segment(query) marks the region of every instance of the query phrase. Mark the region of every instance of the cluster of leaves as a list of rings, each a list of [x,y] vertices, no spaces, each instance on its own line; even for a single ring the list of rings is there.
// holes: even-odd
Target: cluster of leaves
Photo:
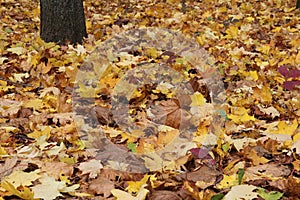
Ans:
[[[298,199],[300,192],[300,132],[299,128],[300,110],[299,94],[300,76],[300,47],[299,30],[300,13],[294,8],[295,2],[278,0],[262,1],[249,0],[223,1],[168,0],[164,1],[84,1],[89,36],[82,45],[59,46],[53,43],[44,43],[39,37],[39,5],[37,1],[13,0],[2,0],[0,10],[0,151],[0,198],[42,199],[69,198],[128,199],[232,199]],[[96,153],[88,152],[79,137],[72,116],[72,90],[78,69],[87,55],[103,41],[123,31],[142,27],[157,27],[178,30],[193,38],[214,57],[216,66],[223,76],[226,89],[226,105],[220,110],[220,114],[225,122],[224,127],[213,127],[213,135],[208,131],[208,125],[213,124],[208,119],[202,120],[192,140],[194,146],[190,146],[183,156],[160,171],[143,174],[126,173],[111,169],[120,167],[120,163],[110,162],[111,168],[107,168],[95,158]],[[158,106],[152,110],[151,121],[160,120],[163,116],[169,127],[176,128],[180,109],[173,99],[174,95],[167,85],[153,85],[150,87],[138,89],[131,101],[130,113],[133,119],[143,118],[150,102],[157,102]],[[156,138],[146,137],[144,141],[118,129],[112,124],[106,111],[106,98],[98,98],[96,109],[102,128],[110,139],[118,145],[124,145],[132,151],[144,152],[150,144],[150,149],[159,148],[170,140],[175,133],[168,131],[155,132]],[[132,67],[132,64],[153,60],[160,62],[164,59],[173,67],[188,72],[190,68],[180,69],[182,61],[167,53],[165,58],[158,58],[163,53],[153,49],[147,49],[144,55],[124,55],[115,65],[120,68],[111,67],[111,71]],[[109,96],[111,90],[119,79],[112,73],[100,81],[103,85],[100,91],[101,97]],[[209,105],[209,96],[205,89],[191,97],[190,101],[201,105],[206,100]],[[154,115],[161,110],[167,112],[166,116]],[[147,163],[150,169],[156,163]]]

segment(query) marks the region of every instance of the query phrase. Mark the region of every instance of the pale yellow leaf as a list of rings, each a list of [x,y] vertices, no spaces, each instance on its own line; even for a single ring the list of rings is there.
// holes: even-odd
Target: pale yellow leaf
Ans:
[[[194,94],[190,96],[192,101],[191,106],[202,106],[205,102],[206,101],[204,97],[201,93],[197,92],[194,93]]]
[[[22,47],[15,47],[11,48],[8,48],[7,51],[8,51],[15,54],[20,55],[24,53],[25,53],[26,49]]]
[[[29,186],[31,185],[33,181],[37,180],[39,177],[40,179],[39,170],[35,170],[35,171],[30,172],[26,173],[28,172],[19,171],[15,171],[11,174],[10,175],[5,177],[4,180],[11,184],[16,188],[22,185],[23,186]]]
[[[58,197],[60,197],[63,195],[59,192],[65,187],[65,183],[63,182],[56,181],[53,177],[50,177],[46,175],[44,175],[40,180],[41,184],[36,185],[32,187],[32,191],[34,192],[34,198],[41,198],[45,200],[52,200]]]
[[[147,195],[149,192],[149,190],[145,189],[146,184],[142,186],[138,192],[136,196],[132,196],[131,194],[118,189],[115,189],[111,190],[111,193],[114,194],[112,195],[118,199],[116,200],[145,200]]]
[[[93,159],[94,160],[89,160],[91,161],[81,163],[78,168],[82,171],[82,174],[89,174],[90,179],[91,178],[95,178],[100,171],[103,167],[103,164],[102,166],[101,161]]]
[[[238,186],[233,186],[229,192],[224,196],[223,200],[242,200],[240,199],[246,200],[250,200],[254,199],[258,197],[258,193],[256,192],[254,192],[252,191],[258,188],[256,186],[248,185],[236,185]]]

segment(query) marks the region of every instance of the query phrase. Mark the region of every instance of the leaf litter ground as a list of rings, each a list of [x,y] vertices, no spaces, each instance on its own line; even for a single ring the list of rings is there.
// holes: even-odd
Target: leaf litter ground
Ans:
[[[85,10],[89,37],[85,40],[84,44],[75,46],[69,45],[59,46],[52,43],[45,43],[38,37],[39,21],[39,8],[38,2],[4,0],[1,4],[0,59],[1,68],[0,73],[0,128],[1,182],[0,193],[3,199],[31,199],[35,198],[50,199],[60,198],[81,199],[237,199],[298,199],[300,191],[300,161],[299,122],[300,110],[299,95],[300,67],[299,11],[294,9],[295,1],[270,1],[266,2],[248,1],[180,1],[176,0],[127,2],[112,1],[108,3],[103,1],[85,1]],[[191,137],[186,150],[182,156],[166,164],[162,170],[145,173],[130,173],[114,170],[129,167],[121,163],[111,161],[105,165],[95,158],[96,152],[87,151],[77,132],[72,109],[74,83],[79,67],[96,46],[124,31],[144,27],[154,27],[179,30],[188,37],[194,38],[214,58],[216,68],[222,75],[226,92],[226,104],[219,109],[219,114],[225,125],[208,128],[213,123],[203,110],[201,120],[197,125],[197,131]],[[187,61],[175,54],[150,48],[122,54],[110,67],[104,79],[99,79],[98,91],[94,106],[99,124],[109,140],[120,148],[138,153],[156,150],[162,148],[177,134],[178,118],[189,115],[190,107],[180,108],[170,82],[163,84],[150,84],[136,89],[133,96],[125,98],[130,104],[128,113],[133,120],[138,121],[143,131],[129,132],[121,130],[116,126],[110,114],[112,89],[120,80],[120,74],[143,63],[163,63],[186,75],[184,81],[190,82],[196,92],[190,96],[183,97],[187,105],[205,105],[205,111],[211,104],[211,97],[203,79],[214,73],[208,70],[200,75]],[[137,78],[128,74],[126,79],[121,80],[125,84],[134,84]],[[156,162],[148,162],[146,169],[157,169]],[[90,91],[81,84],[81,92],[89,97]],[[166,127],[160,127],[155,124],[164,120]],[[145,72],[141,71],[139,76],[145,76]],[[158,79],[154,74],[152,80]]]

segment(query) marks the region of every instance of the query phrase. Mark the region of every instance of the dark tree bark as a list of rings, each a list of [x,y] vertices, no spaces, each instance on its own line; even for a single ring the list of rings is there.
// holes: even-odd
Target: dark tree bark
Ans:
[[[69,40],[72,43],[82,43],[82,39],[87,36],[86,30],[84,10],[83,7],[83,0],[40,0],[41,21],[40,28],[40,35],[43,40],[47,42],[56,42],[62,44]]]
[[[297,0],[296,9],[299,9],[300,7],[300,0]]]

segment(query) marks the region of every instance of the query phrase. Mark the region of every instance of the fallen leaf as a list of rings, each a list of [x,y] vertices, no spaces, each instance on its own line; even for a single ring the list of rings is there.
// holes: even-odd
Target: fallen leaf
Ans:
[[[289,122],[283,121],[279,121],[279,122],[277,126],[277,130],[270,130],[270,133],[277,134],[285,134],[290,135],[292,136],[296,130],[298,126],[298,123],[296,119],[290,124],[287,123]]]
[[[125,190],[131,193],[131,194],[136,193],[141,189],[141,187],[145,185],[149,179],[155,179],[155,175],[146,175],[139,181],[128,181],[127,183],[128,185]]]
[[[294,89],[295,87],[299,87],[300,85],[300,80],[292,80],[290,81],[286,81],[283,83],[283,87],[288,90],[290,91]]]
[[[78,167],[82,172],[82,174],[89,174],[89,175],[90,178],[94,178],[98,176],[97,175],[103,167],[103,164],[102,166],[101,161],[93,159],[94,160],[90,160],[86,162],[80,163],[79,167]]]
[[[7,60],[9,59],[6,57],[0,57],[0,64],[2,65],[6,59]]]
[[[26,52],[26,49],[22,47],[11,47],[13,48],[8,48],[7,51],[8,51],[15,54],[20,55]]]
[[[217,188],[222,189],[226,188],[230,188],[230,187],[238,185],[238,178],[237,174],[228,175],[224,174],[223,177],[223,179],[217,184]]]
[[[264,108],[260,105],[257,105],[257,106],[260,110],[260,112],[261,110],[264,114],[269,115],[273,118],[281,116],[280,115],[279,111],[275,108],[271,106],[272,107]]]
[[[3,164],[5,165],[1,165],[0,168],[0,180],[4,179],[2,178],[10,174],[13,169],[17,163],[18,159],[17,157],[11,157],[13,158],[6,159],[5,163]]]
[[[39,180],[41,184],[38,184],[32,187],[31,188],[34,194],[34,198],[41,198],[45,200],[52,200],[58,197],[62,197],[63,195],[60,193],[63,192],[74,192],[79,186],[80,185],[75,185],[67,187],[65,182],[61,181],[56,181],[54,177],[49,177],[49,176],[44,174]]]
[[[10,175],[5,177],[4,180],[5,181],[11,184],[16,188],[20,186],[29,186],[33,184],[31,183],[41,177],[40,176],[38,173],[40,172],[40,170],[36,170],[31,172],[26,173],[28,172],[19,171],[15,171],[11,174]]]
[[[115,182],[110,181],[110,180],[103,177],[99,177],[96,179],[91,181],[89,185],[88,190],[92,192],[93,194],[102,195],[103,193],[104,198],[106,198],[110,196],[111,192],[111,190],[115,188],[114,183]]]
[[[117,200],[145,200],[147,195],[149,192],[150,191],[144,188],[147,185],[143,185],[137,193],[137,195],[136,196],[132,196],[131,194],[118,189],[112,189],[111,192],[113,195],[113,196],[117,198]]]
[[[210,186],[214,185],[217,179],[217,176],[221,174],[220,173],[214,169],[211,168],[205,165],[204,165],[196,171],[192,172],[189,172],[179,175],[178,176],[185,180],[191,181],[195,183],[197,187],[202,188],[200,189],[205,189]]]
[[[277,200],[281,199],[281,198],[283,195],[284,194],[277,191],[272,191],[268,193],[262,188],[258,188],[258,191],[257,191],[259,195],[260,196],[265,200]]]
[[[34,195],[32,191],[27,187],[19,187],[19,189],[17,189],[10,183],[6,181],[2,181],[4,182],[1,182],[1,187],[3,188],[11,194],[9,195],[15,195],[21,198],[22,199],[30,199],[30,200],[34,198]]]
[[[176,100],[165,100],[167,101],[162,101],[157,105],[152,108],[149,109],[148,115],[152,121],[156,122],[157,123],[172,127],[177,129],[180,127],[184,127],[189,124],[188,121],[190,117],[190,116],[187,111],[186,111],[180,107],[179,102]]]
[[[275,179],[288,176],[291,172],[291,171],[288,166],[275,164],[273,163],[266,163],[268,164],[264,164],[250,167],[246,168],[245,173],[245,179],[248,180],[263,179],[261,178]]]
[[[250,159],[255,166],[260,164],[264,164],[268,162],[269,162],[269,160],[262,156],[259,156],[256,150],[252,148],[245,148],[244,151],[245,151],[244,153],[247,158]]]
[[[250,121],[254,121],[256,120],[254,116],[250,116],[248,113],[249,110],[242,107],[238,107],[233,110],[233,114],[229,114],[227,115],[229,119],[231,119],[233,122],[238,123],[242,123]]]
[[[224,196],[223,200],[237,200],[241,199],[246,200],[251,200],[255,198],[257,198],[258,194],[257,192],[253,192],[253,190],[257,189],[257,187],[250,185],[236,185],[238,186],[233,186],[229,192]]]
[[[168,200],[181,200],[182,198],[177,194],[173,191],[163,190],[156,190],[152,192],[151,193],[149,199],[150,200],[155,200],[159,199]]]
[[[63,174],[66,176],[71,176],[73,172],[73,166],[62,162],[36,162],[36,164],[40,167],[41,171],[45,172],[50,176],[56,178],[54,179],[59,179],[60,176],[58,175]]]

